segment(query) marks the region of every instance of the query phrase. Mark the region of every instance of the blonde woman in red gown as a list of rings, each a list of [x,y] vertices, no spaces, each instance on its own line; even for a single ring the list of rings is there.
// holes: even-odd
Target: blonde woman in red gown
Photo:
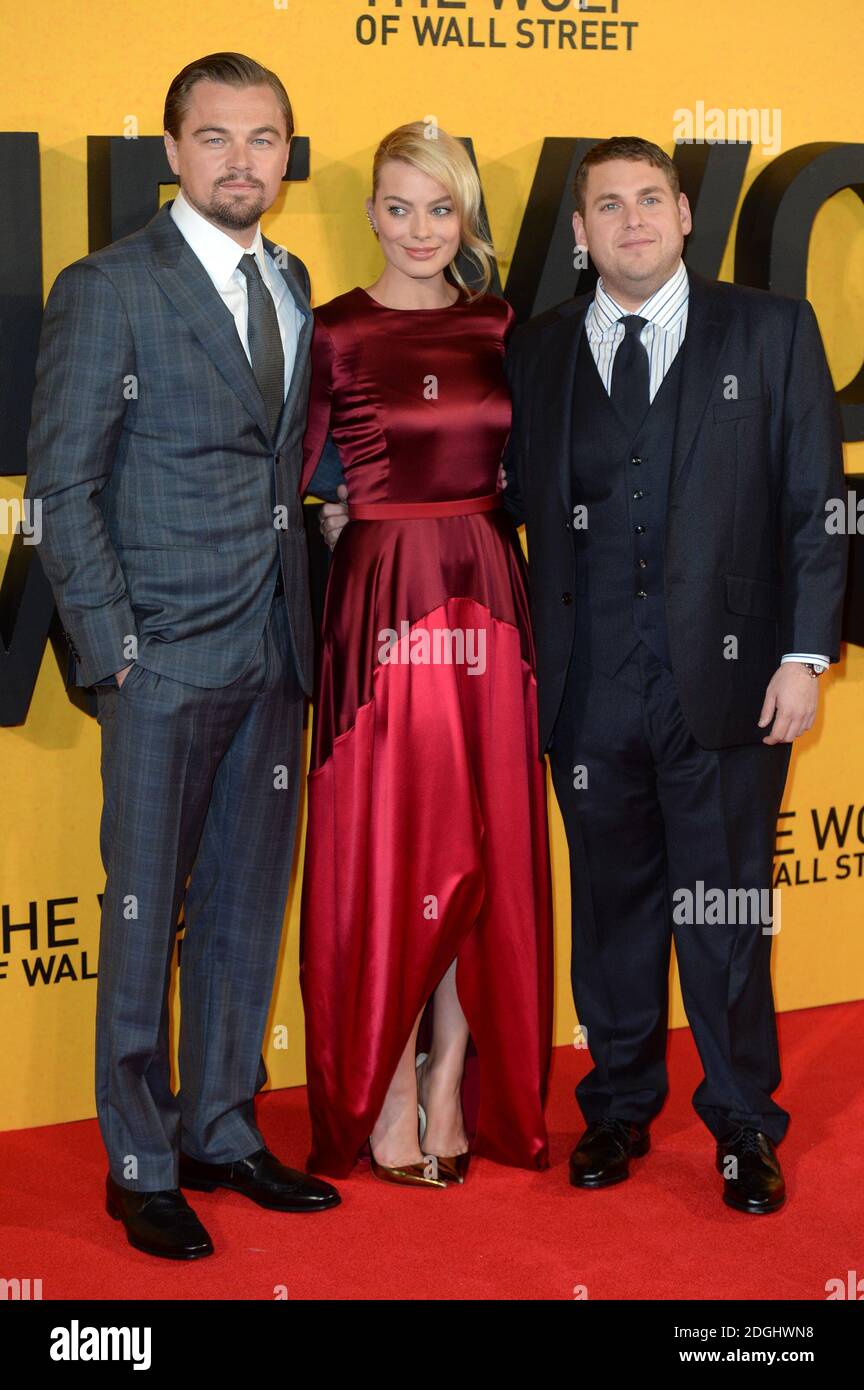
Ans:
[[[390,1181],[438,1188],[464,1178],[469,1152],[506,1164],[543,1169],[549,1162],[543,1111],[551,1044],[552,928],[544,766],[538,755],[534,656],[524,562],[514,525],[501,507],[496,479],[512,416],[502,360],[514,313],[501,297],[468,291],[452,263],[461,247],[476,259],[488,287],[491,248],[481,233],[479,181],[462,144],[416,122],[392,132],[378,148],[367,212],[386,259],[381,276],[367,289],[356,287],[316,309],[302,492],[307,492],[329,434],[338,450],[348,492],[349,519],[333,551],[325,599],[322,655],[316,690],[301,921],[301,981],[305,1011],[308,1091],[313,1137],[308,1170],[345,1177],[369,1142],[373,1173]],[[469,1033],[479,1073],[473,1140],[462,1116],[462,1084]],[[417,1025],[431,997],[432,1039],[427,1055],[416,1056]]]

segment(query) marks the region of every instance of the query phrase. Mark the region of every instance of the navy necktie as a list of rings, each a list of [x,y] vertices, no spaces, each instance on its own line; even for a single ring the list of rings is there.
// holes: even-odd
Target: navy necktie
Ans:
[[[625,336],[618,346],[614,358],[610,394],[612,402],[632,437],[639,429],[649,408],[649,361],[647,352],[640,339],[640,332],[648,320],[637,315],[625,315],[618,321],[624,324]]]
[[[248,339],[253,372],[265,404],[271,436],[274,439],[284,399],[284,355],[275,304],[271,295],[263,280],[254,253],[248,252],[241,257],[239,268],[247,280],[248,306]]]

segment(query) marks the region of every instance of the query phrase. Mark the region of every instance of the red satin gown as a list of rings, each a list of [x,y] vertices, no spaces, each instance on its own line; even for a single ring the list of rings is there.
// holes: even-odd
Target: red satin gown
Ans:
[[[349,1174],[370,1134],[418,1014],[456,956],[456,988],[476,1052],[478,1103],[470,1151],[503,1163],[539,1169],[549,1165],[543,1109],[551,1048],[552,924],[544,765],[537,755],[537,695],[525,565],[516,530],[496,493],[498,468],[510,428],[512,406],[501,360],[514,311],[493,294],[430,310],[391,310],[357,287],[315,310],[310,405],[301,492],[306,490],[329,432],[338,448],[347,484],[350,520],[333,551],[325,598],[321,663],[317,675],[301,917],[301,984],[305,1011],[308,1094],[314,1141],[306,1168],[337,1177]]]

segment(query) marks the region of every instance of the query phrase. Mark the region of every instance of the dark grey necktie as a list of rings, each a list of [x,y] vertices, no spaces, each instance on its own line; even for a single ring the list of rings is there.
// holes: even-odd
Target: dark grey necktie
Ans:
[[[627,315],[617,320],[624,324],[625,336],[618,346],[614,358],[610,394],[611,400],[631,435],[636,434],[649,408],[649,361],[647,352],[640,339],[640,332],[648,320],[637,315]]]
[[[284,356],[275,303],[263,280],[254,254],[250,252],[241,257],[239,268],[247,280],[248,304],[248,339],[253,372],[265,404],[271,435],[274,438],[284,399]]]

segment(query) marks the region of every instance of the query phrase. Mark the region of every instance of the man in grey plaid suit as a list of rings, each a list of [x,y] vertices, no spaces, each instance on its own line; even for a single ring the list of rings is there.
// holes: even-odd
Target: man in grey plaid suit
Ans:
[[[182,191],[142,230],[70,266],[59,275],[46,306],[33,407],[27,494],[42,501],[41,556],[70,646],[69,683],[96,687],[102,742],[103,808],[100,846],[107,878],[102,909],[96,1028],[96,1108],[108,1155],[107,1206],[137,1248],[168,1258],[193,1259],[213,1252],[210,1237],[179,1189],[224,1186],[276,1210],[318,1210],[340,1202],[333,1186],[285,1166],[267,1149],[254,1120],[253,1097],[267,1079],[261,1049],[273,984],[294,847],[301,764],[303,699],[312,689],[312,642],[306,543],[298,485],[309,385],[312,321],[304,263],[260,235],[259,218],[281,189],[293,127],[290,102],[277,76],[240,54],[214,54],[184,68],[169,88],[165,110],[166,150]],[[186,918],[181,971],[180,1091],[169,1089],[168,980],[180,904]]]

